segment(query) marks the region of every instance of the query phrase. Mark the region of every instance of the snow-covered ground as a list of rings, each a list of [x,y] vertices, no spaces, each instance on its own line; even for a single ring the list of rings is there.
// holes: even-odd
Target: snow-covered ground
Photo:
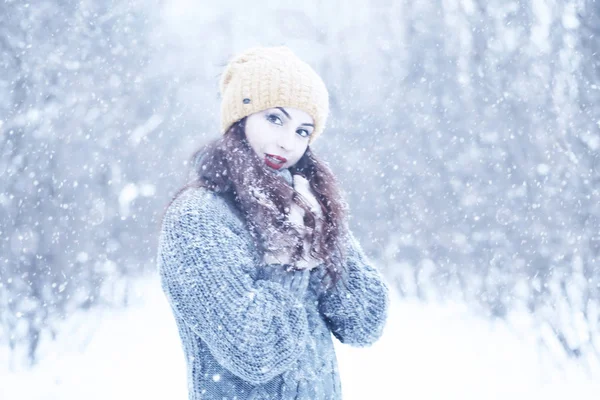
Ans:
[[[370,348],[352,348],[335,341],[336,345],[345,399],[562,399],[570,397],[581,399],[597,399],[600,394],[599,376],[593,376],[578,364],[563,360],[559,363],[535,344],[532,334],[527,338],[519,337],[503,322],[492,322],[473,316],[462,304],[430,304],[394,299],[388,324],[381,340]],[[99,310],[71,317],[56,342],[45,341],[41,348],[41,362],[31,371],[8,372],[6,352],[0,351],[0,400],[76,400],[186,399],[185,367],[175,325],[157,279],[151,278],[140,282],[131,307],[116,311]]]

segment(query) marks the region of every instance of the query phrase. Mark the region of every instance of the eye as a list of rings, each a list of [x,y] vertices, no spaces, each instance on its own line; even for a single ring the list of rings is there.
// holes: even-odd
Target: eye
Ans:
[[[280,117],[278,115],[274,114],[268,114],[266,117],[267,120],[278,125],[282,125],[282,121]]]
[[[300,136],[304,137],[308,137],[310,136],[310,132],[308,130],[304,129],[299,129],[301,130],[296,131]],[[301,134],[301,132],[304,132],[304,134]]]

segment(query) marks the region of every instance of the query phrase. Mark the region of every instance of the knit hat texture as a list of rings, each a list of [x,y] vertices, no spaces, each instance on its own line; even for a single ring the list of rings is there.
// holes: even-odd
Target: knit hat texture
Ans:
[[[299,109],[304,111],[313,117],[315,125],[314,130],[309,139],[309,143],[313,142],[323,131],[329,112],[329,97],[327,89],[322,79],[308,64],[300,59],[288,48],[283,45],[273,47],[252,47],[232,58],[223,72],[220,79],[221,107],[221,130],[224,134],[233,123],[256,112],[275,107],[290,107]]]

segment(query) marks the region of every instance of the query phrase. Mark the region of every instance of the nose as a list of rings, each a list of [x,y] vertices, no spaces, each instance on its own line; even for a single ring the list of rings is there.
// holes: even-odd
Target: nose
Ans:
[[[278,136],[278,144],[280,148],[285,150],[286,151],[291,151],[293,147],[294,134],[296,134],[293,132],[287,131]]]

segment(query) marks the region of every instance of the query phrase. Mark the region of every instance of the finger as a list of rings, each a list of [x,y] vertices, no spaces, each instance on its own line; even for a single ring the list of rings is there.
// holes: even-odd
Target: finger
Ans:
[[[309,185],[309,183],[307,179],[303,176],[299,174],[295,174],[294,176],[293,174],[293,182],[301,185]]]

